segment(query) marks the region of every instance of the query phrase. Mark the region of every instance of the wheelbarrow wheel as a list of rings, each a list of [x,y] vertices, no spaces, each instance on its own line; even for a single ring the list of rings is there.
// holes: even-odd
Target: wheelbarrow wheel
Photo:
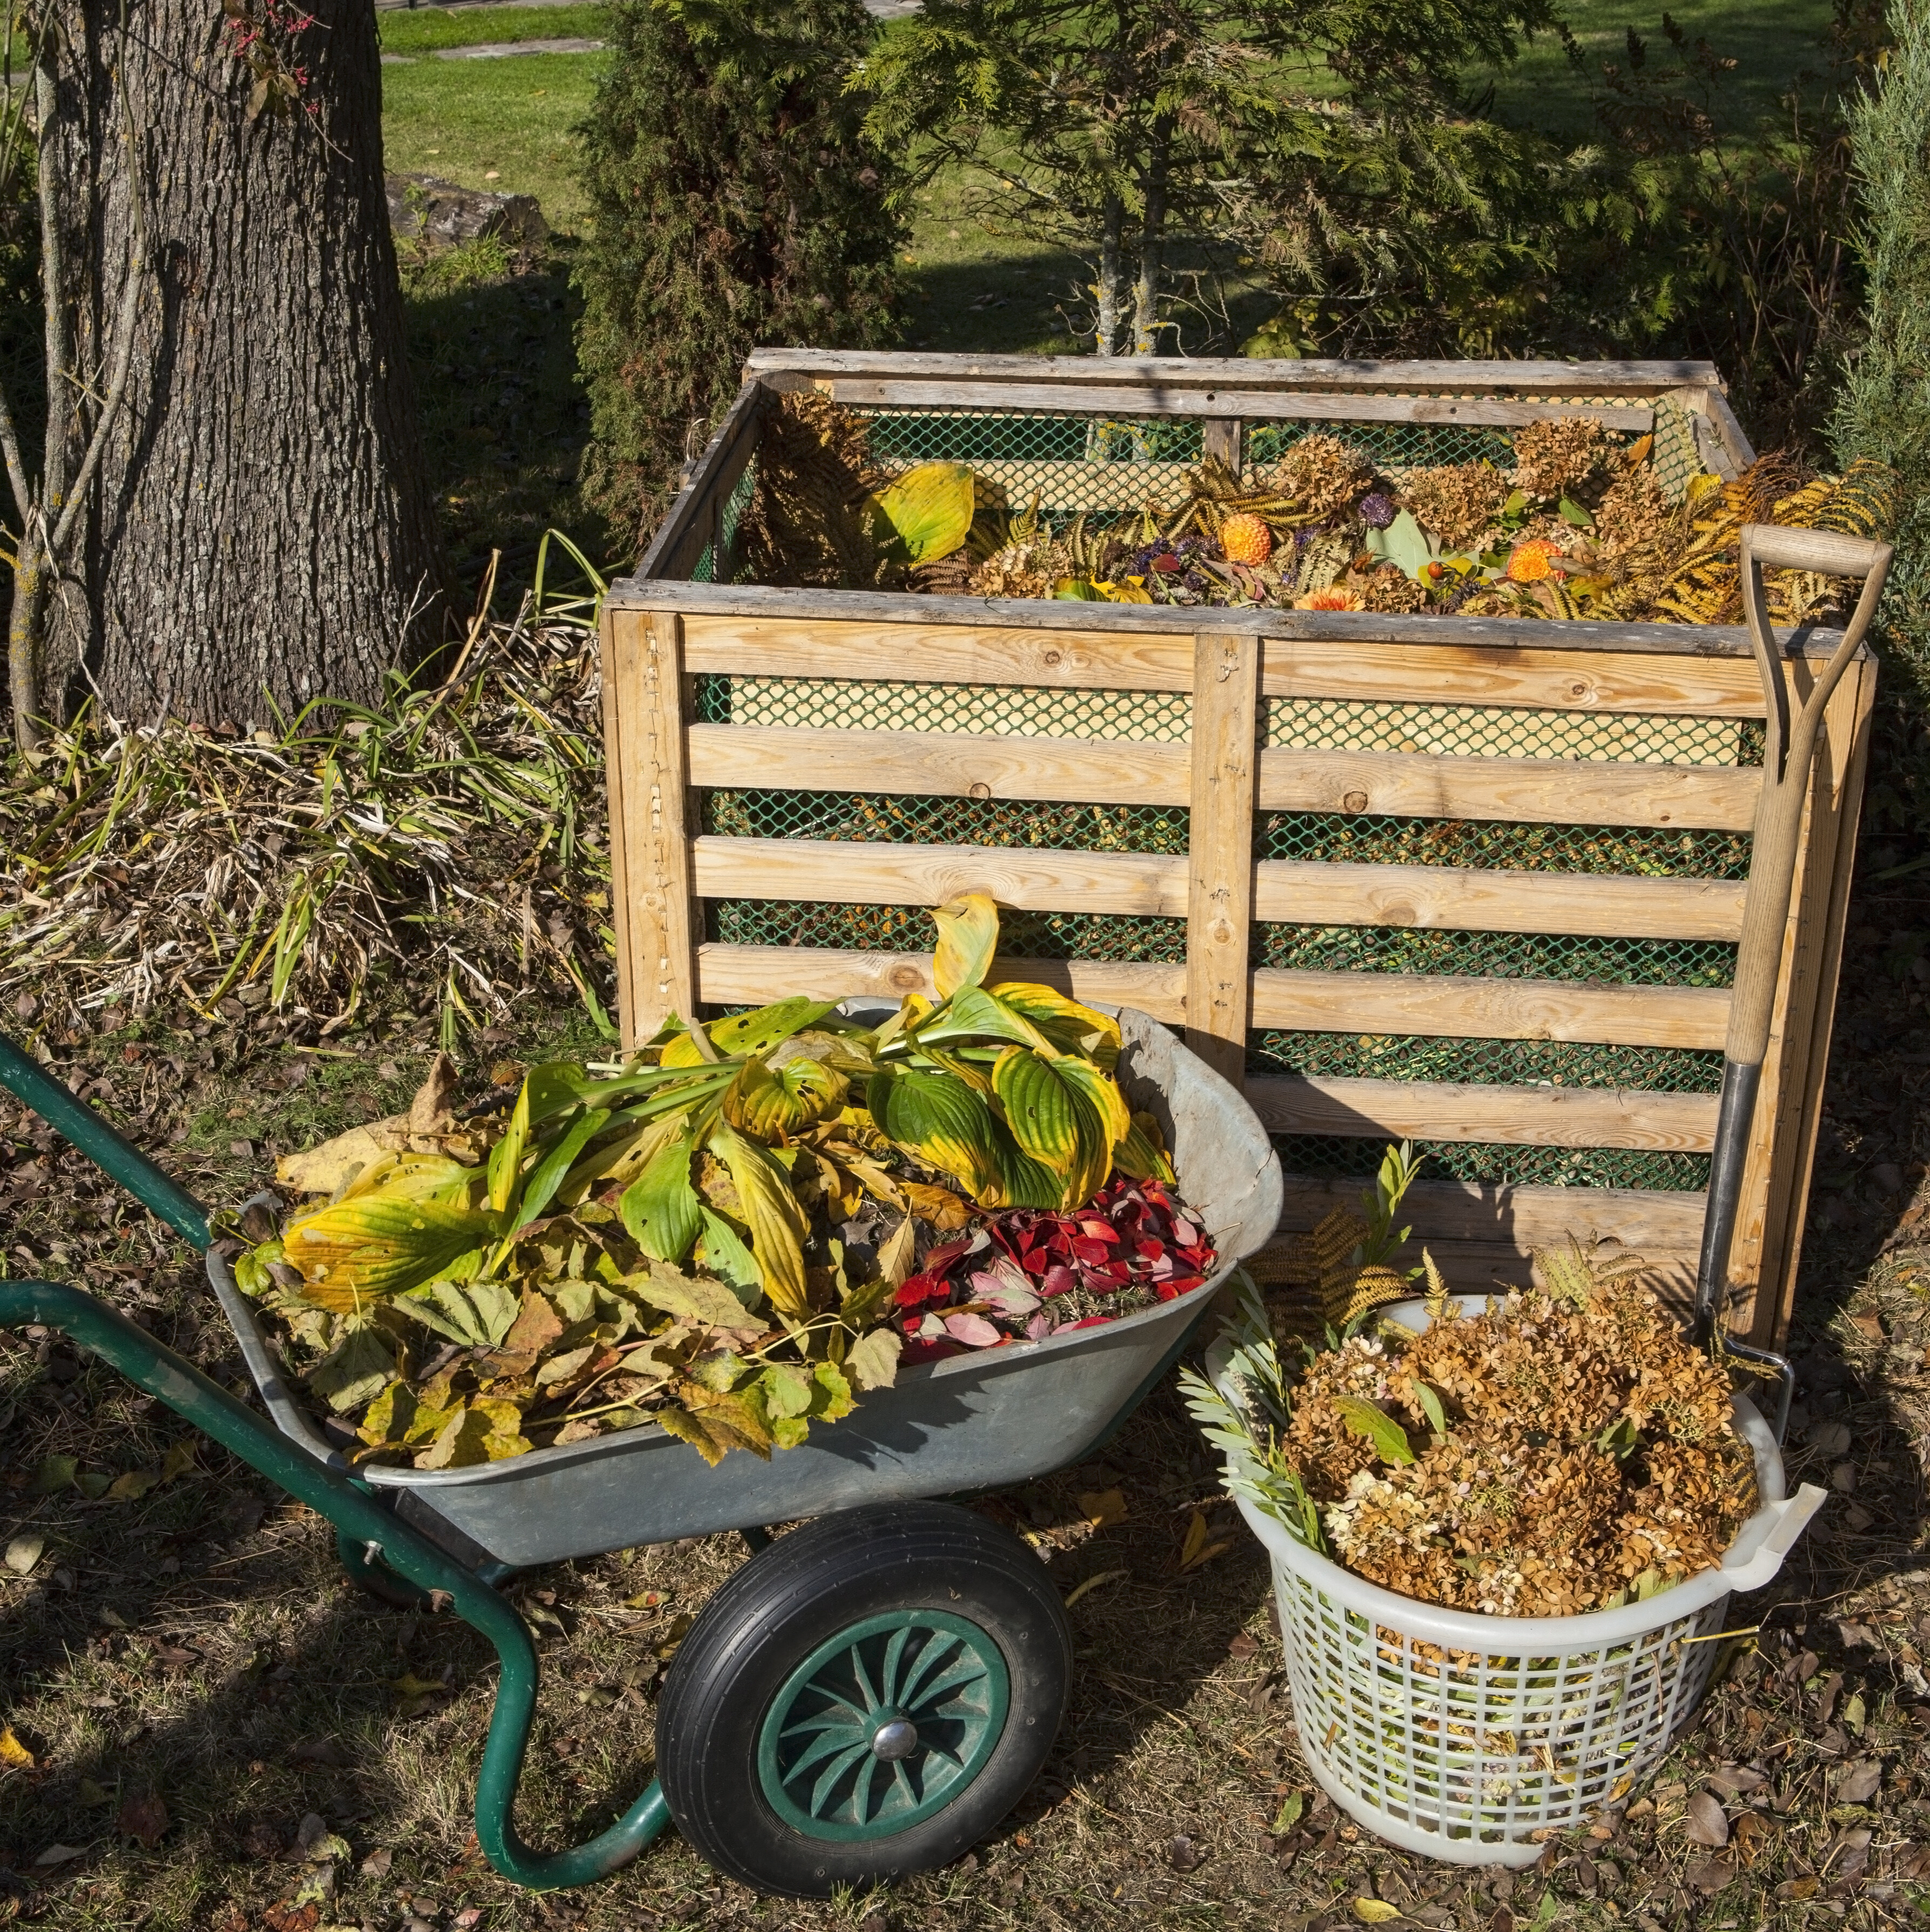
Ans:
[[[663,1691],[657,1726],[658,1772],[678,1828],[713,1867],[758,1891],[802,1898],[940,1867],[961,1856],[1010,1811],[1043,1764],[1063,1714],[1071,1678],[1071,1634],[1058,1596],[1036,1558],[1012,1536],[969,1510],[947,1504],[886,1505],[819,1520],[781,1538],[718,1590],[679,1649]]]

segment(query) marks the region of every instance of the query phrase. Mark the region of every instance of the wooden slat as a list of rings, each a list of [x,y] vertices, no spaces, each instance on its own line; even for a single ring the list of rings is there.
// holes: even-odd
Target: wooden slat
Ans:
[[[1257,866],[1254,916],[1265,922],[1734,940],[1739,933],[1744,889],[1740,882],[1275,860]]]
[[[1105,606],[1104,630],[1095,632],[1091,604],[638,580],[633,577],[614,580],[605,601],[619,609],[673,609],[691,619],[730,620],[707,637],[720,645],[746,620],[757,625],[760,650],[795,639],[802,652],[832,623],[856,626],[842,640],[859,649],[858,661],[832,669],[825,656],[787,672],[722,662],[694,668],[751,674],[865,676],[908,682],[973,682],[953,669],[930,670],[893,652],[904,626],[975,639],[1005,635],[1038,638],[1040,651],[1063,647],[1065,634],[1117,639],[1128,646],[1192,634],[1200,619],[1197,608],[1158,606]],[[1215,628],[1356,649],[1362,644],[1506,651],[1560,652],[1589,665],[1605,652],[1713,662],[1750,658],[1752,645],[1743,627],[1584,622],[1560,626],[1527,619],[1269,610],[1213,612]],[[1818,628],[1781,634],[1785,655],[1793,658],[1827,656],[1841,640],[1841,632]],[[1062,675],[1036,681],[1088,687],[1099,680]],[[1118,688],[1185,688],[1162,680],[1142,686],[1121,682]],[[1401,701],[1399,690],[1380,693],[1383,702]]]
[[[1180,744],[984,734],[876,731],[696,724],[689,730],[692,784],[1125,804],[1184,805],[1190,798],[1188,750]],[[1518,822],[1749,829],[1761,780],[1755,770],[1583,760],[1509,759],[1390,753],[1269,751],[1261,753],[1258,804],[1263,808]]]
[[[1423,1178],[1413,1184],[1403,1202],[1401,1219],[1414,1227],[1413,1246],[1440,1238],[1508,1244],[1521,1251],[1561,1241],[1571,1232],[1585,1241],[1593,1233],[1616,1239],[1633,1252],[1695,1251],[1699,1245],[1706,1198],[1701,1192],[1624,1190],[1469,1183]],[[1287,1233],[1310,1230],[1337,1205],[1357,1208],[1367,1182],[1361,1178],[1317,1178],[1289,1175],[1285,1178],[1281,1228]]]
[[[1755,665],[1737,659],[1689,659],[1611,651],[1585,658],[1560,648],[1494,649],[1452,646],[1416,650],[1407,643],[1380,643],[1368,635],[1344,644],[1323,638],[1269,634],[1266,647],[1263,688],[1268,697],[1317,697],[1378,703],[1488,704],[1542,710],[1755,718],[1765,715],[1760,682]]]
[[[628,1046],[648,1037],[669,1012],[690,1016],[695,1006],[695,908],[690,860],[680,622],[673,614],[658,613],[641,620],[620,616],[613,629],[616,710],[623,726],[613,754],[620,766],[622,872],[612,875],[630,962],[623,1023]]]
[[[868,994],[896,1000],[913,992],[935,998],[929,954],[850,952],[829,949],[703,944],[697,952],[701,998],[714,1004],[765,1004],[802,991],[823,998]],[[1181,965],[999,957],[994,963],[990,980],[1013,980],[1047,984],[1089,1004],[1105,1006],[1132,1006],[1162,1021],[1178,1024],[1185,1016],[1185,968]]]
[[[1254,1027],[1389,1036],[1558,1040],[1712,1050],[1723,1045],[1730,998],[1724,990],[1670,986],[1615,986],[1551,981],[1339,971],[1299,971],[1263,968],[1254,973],[1251,1017]]]
[[[1711,362],[1686,360],[1562,362],[1545,361],[1278,359],[1070,357],[766,348],[751,351],[745,371],[764,380],[781,375],[909,376],[939,379],[985,378],[1023,383],[1116,386],[1125,383],[1206,391],[1372,386],[1565,394],[1664,394],[1685,386],[1717,386],[1720,374]]]
[[[686,578],[705,543],[711,542],[717,500],[733,484],[767,402],[761,387],[747,376],[731,406],[690,472],[689,479],[673,501],[634,572],[637,580]]]
[[[1431,1238],[1424,1244],[1450,1290],[1461,1294],[1498,1294],[1541,1284],[1527,1252],[1506,1241],[1468,1241]],[[1693,1302],[1695,1256],[1692,1250],[1673,1250],[1651,1246],[1641,1251],[1647,1264],[1642,1284],[1656,1292],[1665,1308],[1685,1322]],[[1293,1242],[1284,1237],[1267,1245],[1246,1264],[1262,1282],[1284,1281],[1292,1258]],[[1424,1243],[1418,1232],[1393,1258],[1397,1266],[1417,1265]],[[1313,1316],[1311,1298],[1305,1290],[1289,1291],[1290,1306],[1305,1296],[1308,1316]]]
[[[1258,803],[1263,808],[1522,822],[1748,830],[1752,824],[1761,776],[1755,770],[1581,760],[1503,758],[1399,753],[1269,750],[1262,754]]]
[[[1246,1082],[1246,1097],[1272,1132],[1585,1148],[1630,1148],[1705,1153],[1712,1147],[1717,1107],[1716,1096],[1626,1090],[1541,1088],[1326,1077],[1253,1078]]]
[[[1131,805],[1185,805],[1190,798],[1189,754],[1185,744],[1035,737],[991,734],[891,732],[697,724],[689,732],[691,782],[699,786],[751,787]]]
[[[1235,1084],[1242,1078],[1245,1057],[1249,991],[1248,952],[1254,898],[1254,808],[1258,722],[1259,640],[1250,634],[1202,633],[1196,640],[1189,842],[1186,1011],[1188,1044],[1206,1064]]]
[[[634,612],[616,612],[606,601],[599,618],[607,836],[613,890],[611,915],[615,944],[619,1017],[626,1050],[636,1042],[628,1029],[638,1009],[632,974],[637,943],[631,918],[625,784],[634,761],[626,750],[626,734],[629,724],[619,655],[634,652],[643,619]]]
[[[1002,906],[1028,910],[1075,910],[1183,918],[1186,915],[1188,866],[1185,857],[1053,850],[705,836],[694,841],[695,890],[703,897],[747,897],[840,903],[932,906],[971,890],[990,893]]]
[[[1378,394],[1335,391],[1290,392],[1249,388],[1232,393],[1165,386],[1153,382],[1111,387],[838,376],[817,382],[841,405],[863,407],[1059,410],[1121,416],[1167,416],[1191,414],[1204,407],[1234,404],[1248,421],[1284,420],[1348,421],[1507,426],[1559,417],[1593,420],[1618,430],[1644,432],[1653,425],[1653,408],[1633,404],[1590,404],[1548,400],[1511,400],[1464,395]]]

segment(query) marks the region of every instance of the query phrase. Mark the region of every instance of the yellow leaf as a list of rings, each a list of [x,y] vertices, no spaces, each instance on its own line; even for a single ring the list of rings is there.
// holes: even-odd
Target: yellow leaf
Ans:
[[[1207,1522],[1203,1511],[1193,1511],[1182,1547],[1179,1568],[1182,1572],[1198,1568],[1232,1547],[1229,1541],[1209,1542]]]
[[[412,1699],[447,1694],[448,1687],[439,1681],[421,1678],[411,1673],[406,1673],[396,1679],[389,1681],[389,1686],[400,1698]]]
[[[304,1277],[304,1298],[336,1313],[349,1313],[433,1280],[459,1256],[487,1238],[495,1226],[495,1217],[484,1212],[379,1192],[305,1214],[291,1222],[283,1239],[283,1255]]]
[[[862,508],[874,543],[895,548],[905,562],[913,566],[952,554],[965,544],[977,507],[972,470],[964,464],[936,460],[919,464],[901,473],[885,488],[865,499]]]
[[[106,1492],[106,1500],[116,1502],[139,1500],[161,1481],[162,1477],[158,1471],[143,1470],[126,1472],[115,1479]]]
[[[1353,1913],[1360,1922],[1369,1924],[1387,1924],[1403,1916],[1401,1909],[1389,1903],[1372,1897],[1356,1897],[1353,1904]]]
[[[849,1083],[844,1076],[820,1061],[800,1052],[776,1069],[763,1058],[747,1060],[723,1097],[725,1116],[735,1126],[762,1139],[791,1135],[816,1121],[835,1114],[842,1106]]]
[[[196,1454],[196,1438],[184,1437],[171,1447],[164,1459],[160,1473],[160,1481],[164,1484],[175,1480],[193,1468]]]
[[[811,1313],[802,1252],[809,1226],[784,1172],[762,1148],[721,1122],[712,1135],[709,1146],[727,1168],[751,1234],[752,1249],[768,1298],[781,1316],[795,1322],[807,1322]]]
[[[1117,1020],[1083,1005],[1050,987],[1035,982],[1001,982],[987,989],[993,998],[1029,1021],[1061,1051],[1078,1054],[1096,1064],[1104,1071],[1110,1072],[1116,1061],[1122,1042]]]
[[[1126,1502],[1122,1490],[1113,1489],[1103,1492],[1081,1493],[1078,1499],[1082,1514],[1096,1530],[1125,1521],[1128,1513]]]
[[[913,1214],[940,1232],[955,1232],[967,1226],[972,1219],[972,1210],[960,1197],[950,1190],[934,1184],[916,1182],[901,1183],[901,1190]]]
[[[994,956],[999,932],[996,904],[988,893],[974,892],[964,894],[934,909],[931,916],[940,933],[933,962],[933,985],[942,1000],[962,988],[980,986]]]
[[[35,1765],[35,1760],[31,1752],[19,1743],[9,1725],[0,1730],[0,1763],[13,1768],[33,1769]]]

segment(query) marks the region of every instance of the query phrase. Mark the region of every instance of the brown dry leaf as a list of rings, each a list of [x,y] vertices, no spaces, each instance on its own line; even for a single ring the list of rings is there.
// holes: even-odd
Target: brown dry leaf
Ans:
[[[1182,1549],[1178,1567],[1182,1573],[1200,1567],[1232,1547],[1230,1541],[1209,1542],[1206,1516],[1202,1510],[1193,1510]]]
[[[117,1829],[123,1834],[133,1838],[146,1847],[152,1849],[167,1828],[170,1820],[165,1804],[158,1795],[150,1791],[130,1795],[123,1800],[117,1818]]]
[[[952,1232],[966,1227],[972,1219],[972,1210],[959,1196],[941,1186],[918,1182],[900,1182],[900,1186],[916,1216],[940,1232]]]
[[[449,1128],[451,1109],[457,1084],[457,1069],[447,1054],[439,1052],[434,1057],[424,1082],[414,1096],[406,1122],[411,1135],[427,1137],[444,1133]]]
[[[1124,1522],[1128,1516],[1127,1504],[1122,1492],[1116,1488],[1102,1492],[1083,1492],[1077,1498],[1081,1512],[1095,1531]]]
[[[1876,1794],[1881,1784],[1882,1769],[1881,1760],[1866,1759],[1847,1766],[1839,1774],[1835,1793],[1836,1802],[1847,1804],[1865,1804]]]
[[[1705,1791],[1689,1799],[1685,1812],[1685,1828],[1690,1843],[1719,1849],[1728,1844],[1730,1833],[1727,1817],[1719,1802],[1712,1795]]]
[[[163,1480],[160,1472],[157,1470],[138,1470],[125,1472],[115,1479],[106,1489],[105,1499],[110,1502],[127,1502],[140,1500]]]
[[[1689,1884],[1697,1891],[1711,1896],[1722,1891],[1738,1876],[1737,1866],[1731,1858],[1726,1857],[1709,1857],[1690,1864],[1684,1875]]]
[[[1770,1828],[1757,1813],[1747,1810],[1737,1817],[1731,1828],[1731,1851],[1745,1868],[1752,1865],[1770,1835]]]

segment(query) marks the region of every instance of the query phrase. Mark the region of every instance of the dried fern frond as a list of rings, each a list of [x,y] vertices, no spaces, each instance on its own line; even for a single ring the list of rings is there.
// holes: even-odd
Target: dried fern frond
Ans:
[[[1459,1308],[1430,1251],[1423,1247],[1422,1263],[1427,1285],[1424,1304],[1431,1323],[1455,1319]]]
[[[1648,1270],[1648,1264],[1643,1257],[1632,1253],[1608,1254],[1604,1250],[1620,1245],[1597,1235],[1591,1236],[1586,1246],[1572,1233],[1564,1245],[1533,1249],[1531,1262],[1551,1299],[1583,1307],[1596,1296],[1625,1286]]]

